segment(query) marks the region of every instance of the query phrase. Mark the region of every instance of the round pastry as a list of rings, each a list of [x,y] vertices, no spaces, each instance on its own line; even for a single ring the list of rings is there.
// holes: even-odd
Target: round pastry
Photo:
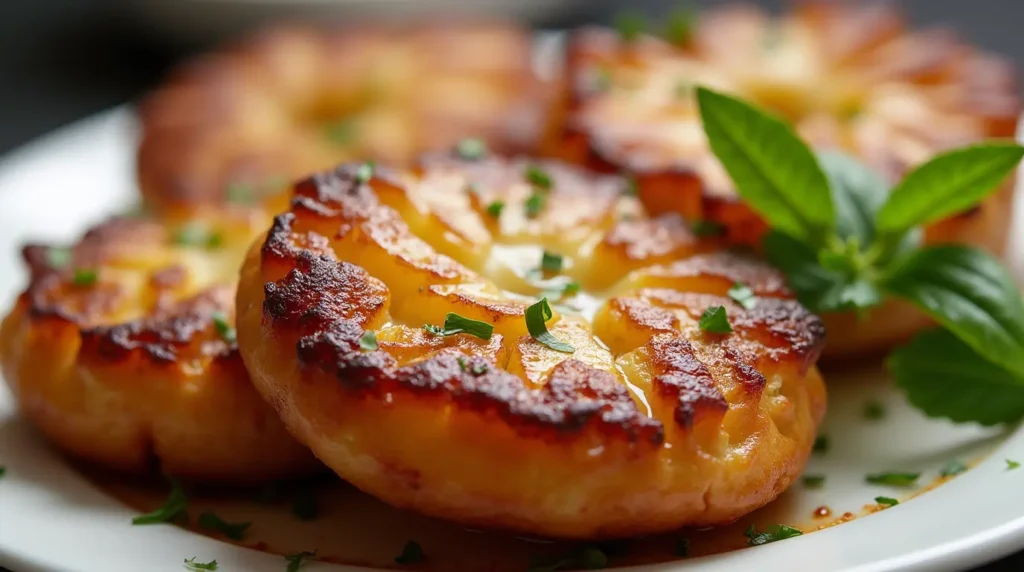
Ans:
[[[548,142],[550,153],[597,169],[631,172],[644,205],[654,213],[678,212],[689,219],[715,221],[730,241],[755,245],[766,230],[762,221],[737,197],[729,177],[707,146],[692,88],[700,84],[736,94],[792,120],[801,135],[819,149],[840,149],[854,156],[895,182],[909,169],[942,150],[990,138],[1013,137],[1020,109],[1013,65],[963,44],[946,31],[908,32],[892,9],[876,5],[865,7],[812,2],[786,17],[772,18],[750,6],[709,11],[677,45],[648,35],[627,39],[610,30],[586,29],[573,34],[569,50],[569,89],[565,96],[567,118],[562,136]],[[967,242],[1001,255],[1006,244],[1011,212],[1012,182],[982,204],[926,229],[926,242]],[[890,304],[873,313],[871,321],[838,316],[830,327],[829,355],[856,353],[885,347],[928,322],[912,308]]]
[[[418,23],[414,25],[372,26],[324,31],[281,27],[253,37],[223,51],[206,54],[176,70],[140,107],[142,137],[138,157],[138,176],[145,201],[163,214],[188,215],[206,205],[227,201],[254,202],[285,188],[291,180],[348,160],[376,159],[404,165],[426,150],[447,148],[464,137],[480,138],[493,149],[515,151],[531,147],[543,129],[546,87],[532,73],[532,37],[527,31],[502,23]]]
[[[255,385],[300,441],[347,481],[393,505],[466,523],[569,538],[604,538],[726,523],[776,498],[802,471],[825,407],[825,390],[815,365],[825,337],[821,322],[791,297],[777,271],[742,255],[719,251],[718,244],[696,238],[677,214],[648,217],[620,179],[555,163],[480,157],[469,160],[452,155],[431,156],[407,172],[350,164],[297,183],[289,211],[277,217],[265,240],[253,247],[243,267],[238,293],[239,344]]]
[[[95,227],[71,248],[31,245],[23,250],[30,272],[30,283],[0,327],[0,367],[24,417],[36,425],[49,440],[76,457],[116,470],[134,473],[155,471],[200,481],[245,484],[310,473],[320,467],[308,450],[290,436],[273,411],[253,389],[237,349],[234,324],[234,300],[237,269],[256,226],[246,221],[231,223],[213,217],[170,228],[142,219],[118,218]]]

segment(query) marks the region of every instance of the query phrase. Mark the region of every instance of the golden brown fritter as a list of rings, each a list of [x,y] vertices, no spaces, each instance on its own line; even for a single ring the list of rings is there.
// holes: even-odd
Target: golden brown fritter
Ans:
[[[819,149],[840,149],[855,156],[894,182],[909,169],[940,151],[990,138],[1014,136],[1020,108],[1014,69],[1009,62],[967,46],[945,30],[909,31],[891,7],[810,1],[785,17],[773,18],[751,6],[732,6],[703,14],[683,45],[674,45],[649,35],[626,41],[609,29],[582,29],[571,36],[568,59],[569,79],[564,99],[566,118],[561,136],[548,141],[548,153],[599,169],[632,172],[643,204],[654,213],[677,212],[690,219],[712,220],[722,224],[729,241],[755,245],[765,230],[763,222],[738,198],[726,173],[706,144],[692,87],[700,84],[737,94],[792,121],[801,135]],[[890,304],[873,314],[873,319],[857,321],[853,316],[829,316],[829,355],[855,354],[887,347],[928,322],[912,308]],[[926,228],[926,242],[963,242],[1001,254],[1005,248],[1011,211],[1012,182],[979,206]]]
[[[555,163],[488,157],[470,161],[437,154],[410,171],[379,169],[370,179],[365,165],[351,164],[297,183],[289,211],[277,217],[265,240],[253,247],[243,267],[238,296],[240,348],[255,385],[296,436],[344,479],[390,503],[462,522],[572,538],[615,537],[728,522],[774,499],[801,472],[825,408],[825,391],[815,364],[824,342],[823,323],[793,300],[776,271],[751,258],[718,250],[720,245],[693,236],[675,213],[649,218],[619,179]],[[555,312],[548,331],[575,349],[561,353],[530,336],[523,311],[543,294],[551,299]],[[463,334],[441,336],[424,329],[424,324],[442,325],[448,312],[494,325],[490,340]],[[722,305],[734,331],[718,335],[697,326],[705,308]],[[756,306],[746,310],[726,295],[735,282],[745,282],[757,295]],[[560,269],[539,270],[543,250],[562,256]],[[375,332],[376,350],[365,335]]]
[[[528,32],[507,24],[475,22],[418,22],[322,30],[289,28],[271,29],[220,51],[201,56],[176,70],[140,107],[142,140],[138,155],[138,175],[145,199],[162,213],[187,214],[223,201],[258,202],[277,195],[295,178],[350,160],[376,159],[404,165],[426,150],[446,148],[464,137],[480,137],[494,150],[517,151],[531,147],[545,125],[549,89],[535,77],[531,66],[532,38]]]
[[[257,225],[245,219],[231,219],[210,211],[210,218],[170,227],[143,219],[118,218],[95,227],[71,248],[35,245],[23,249],[31,281],[0,327],[0,366],[23,414],[58,446],[76,457],[131,474],[153,471],[209,482],[250,483],[310,473],[320,466],[305,447],[296,442],[252,387],[235,342],[234,301],[237,269]]]

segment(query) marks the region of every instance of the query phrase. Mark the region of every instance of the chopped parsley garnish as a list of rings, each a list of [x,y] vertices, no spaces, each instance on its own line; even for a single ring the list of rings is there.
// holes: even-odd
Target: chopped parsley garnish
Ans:
[[[689,555],[690,540],[687,538],[680,538],[675,541],[674,548],[673,552],[675,556],[682,557],[688,557]]]
[[[1009,459],[1005,459],[1007,465],[1006,469],[1007,471],[1014,470],[1020,467],[1021,463],[1017,461]]]
[[[575,281],[571,281],[563,286],[561,293],[563,297],[568,297],[573,296],[579,293],[581,286],[579,282]]]
[[[476,363],[471,366],[471,372],[475,375],[482,375],[488,372],[489,368],[486,363]]]
[[[757,299],[750,287],[741,283],[736,283],[728,290],[728,296],[734,301],[746,310],[752,310],[756,305]]]
[[[212,512],[204,512],[199,517],[199,523],[200,527],[208,530],[213,530],[219,532],[231,540],[239,541],[244,538],[246,530],[251,526],[251,522],[228,523]]]
[[[693,234],[699,237],[712,237],[724,235],[725,230],[724,225],[712,220],[698,219],[689,222],[690,229]]]
[[[494,218],[499,218],[505,206],[504,201],[499,200],[495,200],[488,204],[486,208],[487,214]]]
[[[556,351],[567,353],[575,353],[575,348],[569,344],[559,340],[546,329],[546,322],[552,318],[553,314],[546,298],[542,298],[541,300],[527,308],[525,312],[525,317],[527,328],[531,336],[540,343]]]
[[[752,524],[745,530],[744,534],[748,539],[748,546],[757,546],[766,544],[799,536],[803,534],[800,530],[786,525],[774,525],[763,532],[757,532],[754,524]]]
[[[958,475],[967,471],[967,466],[962,462],[958,460],[954,460],[949,462],[940,470],[940,474],[942,477],[946,477]]]
[[[424,557],[424,553],[422,548],[416,541],[409,541],[404,546],[401,553],[394,559],[395,562],[402,565],[413,564],[423,561]]]
[[[824,435],[819,435],[815,440],[813,445],[812,452],[816,454],[824,454],[828,452],[830,448],[830,440],[828,436]]]
[[[354,117],[346,117],[325,126],[324,135],[332,142],[339,145],[350,145],[354,140],[357,133],[357,125]]]
[[[63,268],[68,266],[72,259],[72,249],[61,247],[48,247],[45,252],[45,259],[48,266],[55,269]]]
[[[317,551],[304,551],[283,556],[288,563],[286,570],[286,572],[297,572],[304,562],[306,560],[316,558]]]
[[[151,512],[133,518],[132,525],[144,525],[164,523],[172,521],[180,517],[185,516],[188,500],[179,482],[174,479],[170,479],[171,489],[169,496],[162,506]]]
[[[197,557],[192,557],[192,558],[184,560],[184,565],[187,570],[194,571],[213,571],[218,570],[218,565],[216,560],[205,563],[195,561]]]
[[[300,520],[307,521],[315,519],[319,514],[319,508],[316,497],[312,491],[308,490],[300,490],[293,501],[291,510],[293,515]]]
[[[552,179],[548,173],[539,167],[532,165],[527,167],[524,176],[529,183],[538,188],[544,190],[550,190],[552,186]]]
[[[229,344],[237,342],[237,330],[232,326],[223,312],[215,312],[212,316],[213,323],[218,333],[223,340]]]
[[[378,342],[376,334],[373,330],[366,330],[361,336],[359,340],[359,346],[362,351],[374,351],[378,349]]]
[[[468,160],[477,160],[485,156],[488,151],[486,144],[482,139],[476,138],[465,138],[458,142],[456,146],[456,151],[459,157]]]
[[[827,478],[823,475],[805,475],[802,479],[804,486],[808,488],[821,488],[824,484]]]
[[[431,334],[442,336],[446,336],[464,333],[470,335],[472,335],[484,340],[490,340],[493,334],[494,326],[486,322],[471,319],[458,314],[449,312],[446,316],[443,326],[440,327],[428,324],[424,325],[424,329]]]
[[[73,277],[73,284],[76,286],[90,286],[96,283],[98,278],[98,271],[94,269],[78,268],[80,269],[75,269]]]
[[[546,203],[546,195],[541,192],[534,191],[527,199],[524,204],[525,212],[528,218],[536,218],[543,209]]]
[[[375,170],[375,163],[372,161],[368,161],[358,167],[355,174],[355,180],[359,183],[365,184],[374,176]]]
[[[626,12],[618,14],[615,18],[615,26],[623,40],[627,42],[631,42],[635,40],[647,29],[648,23],[646,17],[642,14],[635,12]]]
[[[695,15],[693,11],[685,8],[680,8],[672,11],[668,16],[665,28],[664,35],[665,39],[671,43],[677,45],[682,45],[688,43],[692,35],[692,31]]]
[[[727,334],[733,331],[727,316],[726,310],[722,305],[711,306],[706,309],[699,320],[699,326],[700,330],[711,333],[720,334]]]
[[[542,271],[552,273],[557,273],[562,270],[563,262],[563,256],[544,250],[542,254],[541,265],[540,267]]]
[[[889,497],[879,496],[874,499],[876,503],[882,506],[886,507],[890,507],[899,504],[899,500]]]
[[[863,414],[865,419],[872,420],[882,420],[886,415],[886,411],[883,404],[876,400],[870,400],[864,404]]]
[[[219,247],[223,244],[223,236],[219,233],[211,230],[203,224],[196,222],[190,222],[179,228],[172,238],[173,243],[180,246],[193,247],[198,247],[211,249]]]
[[[870,474],[865,477],[866,483],[899,487],[905,487],[914,485],[920,476],[920,473],[912,472],[884,472],[880,473]]]
[[[5,476],[6,472],[6,467],[2,466],[0,466],[0,478],[2,478]]]
[[[467,366],[466,362],[464,358],[460,356],[456,360],[461,371],[466,372],[467,370]]]

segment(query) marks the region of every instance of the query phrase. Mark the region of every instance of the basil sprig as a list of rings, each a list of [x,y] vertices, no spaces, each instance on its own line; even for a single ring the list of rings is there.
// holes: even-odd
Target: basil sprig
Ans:
[[[998,188],[1024,156],[1024,147],[1008,142],[990,142],[942,153],[910,172],[891,192],[879,176],[852,158],[833,151],[815,155],[785,122],[733,97],[698,87],[697,96],[710,146],[734,182],[738,194],[772,226],[763,243],[766,258],[785,273],[789,284],[803,303],[814,311],[867,311],[889,298],[900,298],[915,305],[944,328],[919,334],[912,342],[892,353],[889,368],[911,402],[929,415],[988,424],[1016,421],[1024,416],[1024,303],[1011,276],[997,260],[977,249],[958,245],[920,246],[921,227],[975,206]]]

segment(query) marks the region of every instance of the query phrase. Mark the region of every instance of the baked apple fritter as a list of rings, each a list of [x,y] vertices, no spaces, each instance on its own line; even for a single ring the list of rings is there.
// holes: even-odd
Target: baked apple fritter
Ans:
[[[277,28],[185,63],[140,104],[142,139],[138,154],[138,176],[145,201],[162,213],[181,217],[226,200],[258,202],[286,189],[291,180],[345,161],[371,159],[406,165],[424,151],[446,148],[465,137],[480,137],[493,149],[518,152],[533,148],[544,127],[551,90],[535,76],[532,66],[532,35],[507,23],[417,23],[329,29]]]
[[[993,138],[1014,136],[1020,107],[1013,64],[964,44],[945,30],[909,31],[893,8],[872,4],[810,2],[781,18],[773,18],[753,7],[737,6],[709,11],[698,20],[683,44],[677,46],[649,35],[626,39],[611,30],[593,28],[576,31],[570,38],[565,126],[561,136],[548,141],[548,153],[601,170],[624,171],[633,174],[643,204],[654,213],[678,212],[690,219],[718,222],[730,242],[756,245],[766,229],[764,223],[736,194],[725,171],[708,148],[692,87],[702,85],[737,94],[792,121],[800,134],[819,150],[835,149],[850,153],[895,183],[911,168],[943,150]],[[829,322],[830,340],[827,355],[858,354],[887,347],[930,322],[909,306],[890,304],[865,321],[842,315]],[[955,242],[978,246],[998,255],[1005,250],[1010,223],[1013,183],[974,208],[928,227],[925,236],[926,243]]]
[[[341,477],[389,503],[466,523],[571,538],[616,537],[729,522],[777,497],[801,472],[825,408],[825,390],[815,365],[825,339],[822,323],[794,300],[776,271],[755,260],[694,236],[677,214],[649,217],[619,179],[559,164],[488,156],[465,159],[453,154],[427,157],[413,170],[374,169],[368,164],[352,164],[303,180],[295,186],[290,211],[277,217],[265,240],[251,248],[238,289],[239,344],[254,383],[294,434]],[[725,310],[732,333],[713,333],[698,326],[704,310],[719,306]],[[544,337],[524,315],[544,295],[554,308]],[[493,326],[493,334],[454,333],[441,327],[452,315]],[[741,305],[726,294],[738,282],[755,293],[756,303]]]
[[[143,219],[118,218],[95,227],[71,248],[37,245],[26,246],[23,255],[30,271],[30,283],[0,327],[0,366],[22,412],[51,441],[72,455],[105,467],[131,473],[162,472],[199,481],[244,484],[311,473],[320,466],[306,448],[297,443],[253,389],[237,349],[234,324],[234,300],[238,266],[257,227],[244,219],[231,223],[231,217],[214,217],[208,219],[170,227]]]

